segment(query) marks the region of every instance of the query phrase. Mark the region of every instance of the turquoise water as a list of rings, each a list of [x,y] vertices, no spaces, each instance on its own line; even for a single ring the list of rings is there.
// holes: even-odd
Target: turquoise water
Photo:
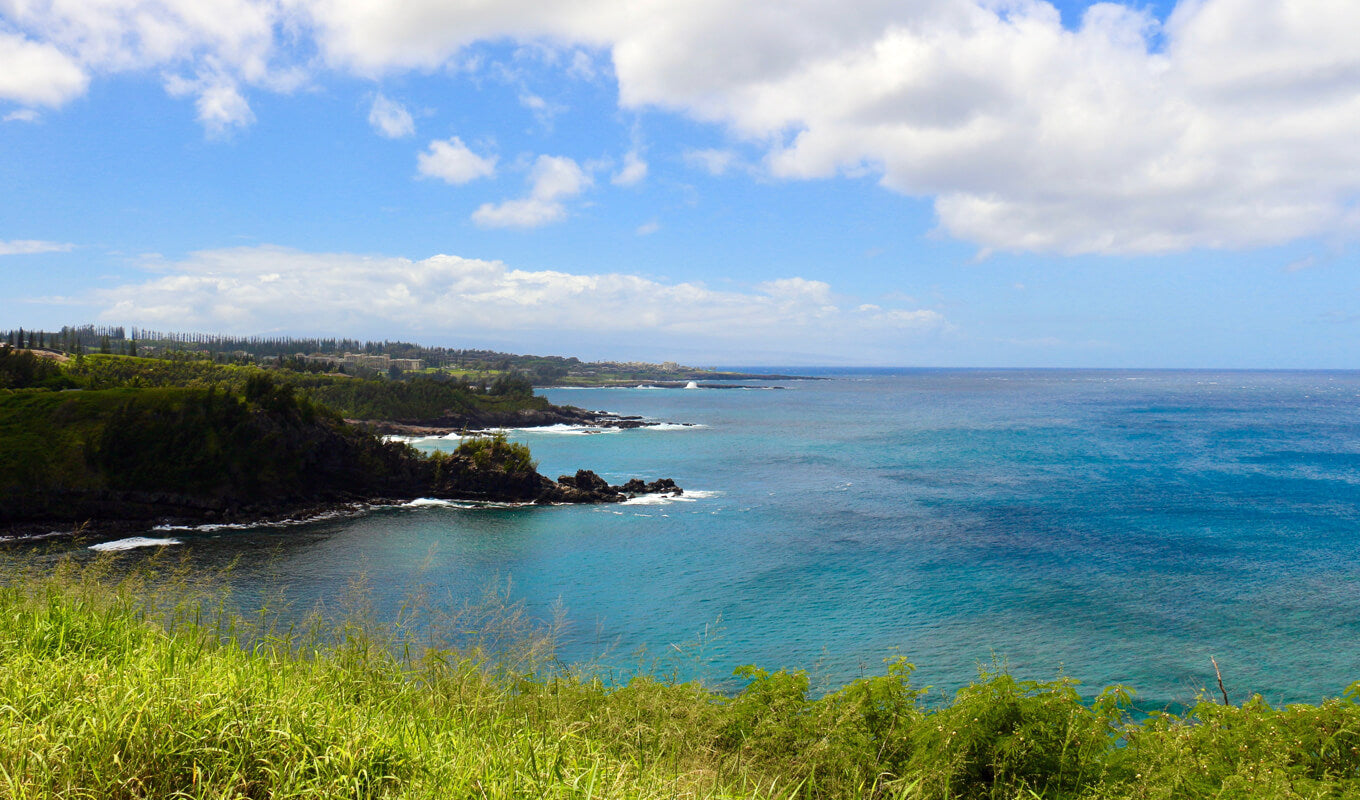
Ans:
[[[399,508],[293,527],[179,534],[181,551],[208,565],[240,559],[234,579],[243,587],[283,582],[294,600],[334,599],[360,574],[372,585],[379,608],[392,609],[420,583],[438,597],[469,598],[498,578],[540,615],[560,600],[570,624],[559,655],[569,662],[605,655],[606,665],[631,666],[639,648],[718,683],[738,664],[807,668],[826,687],[881,669],[882,659],[901,653],[918,665],[918,680],[948,692],[998,658],[1022,677],[1074,676],[1091,691],[1113,682],[1131,684],[1150,707],[1189,699],[1214,680],[1209,655],[1216,656],[1235,700],[1257,691],[1272,701],[1318,701],[1360,677],[1360,372],[918,371],[852,373],[775,390],[549,390],[552,401],[697,425],[594,434],[519,432],[550,476],[588,466],[610,479],[671,477],[700,497],[669,504],[472,510],[434,506]],[[456,441],[425,441],[422,448],[455,447]],[[696,642],[708,629],[703,649],[671,646]]]

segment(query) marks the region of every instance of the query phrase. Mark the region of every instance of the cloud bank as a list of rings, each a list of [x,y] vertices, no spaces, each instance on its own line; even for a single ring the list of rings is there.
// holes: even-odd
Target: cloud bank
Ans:
[[[1069,24],[1043,0],[833,0],[692,2],[588,0],[573,3],[313,0],[105,0],[95,5],[59,0],[0,0],[9,28],[0,34],[0,99],[26,107],[57,107],[86,92],[91,75],[139,69],[161,71],[171,89],[195,93],[200,121],[212,132],[250,124],[246,87],[287,92],[323,69],[372,78],[451,65],[474,42],[510,39],[552,48],[581,46],[610,54],[621,108],[675,112],[721,126],[756,152],[766,174],[791,181],[872,174],[889,190],[933,199],[941,231],[986,249],[1050,253],[1153,254],[1200,248],[1250,248],[1321,235],[1353,236],[1360,227],[1360,149],[1352,144],[1360,123],[1360,4],[1348,0],[1182,0],[1164,23],[1132,6],[1098,2]],[[529,196],[478,210],[483,224],[525,226],[561,218],[563,207],[530,191]]]
[[[101,309],[101,318],[141,324],[233,331],[351,332],[374,329],[421,337],[502,337],[527,343],[570,331],[575,336],[654,343],[683,339],[687,346],[712,345],[716,351],[799,346],[810,352],[831,353],[851,342],[890,352],[904,343],[950,329],[947,320],[935,309],[889,309],[839,298],[828,284],[799,278],[782,279],[742,290],[719,290],[688,282],[672,283],[630,274],[577,274],[548,270],[519,270],[500,262],[439,255],[420,260],[339,253],[312,253],[267,246],[202,251],[180,262],[148,264],[157,274],[146,281],[94,292],[85,299]]]

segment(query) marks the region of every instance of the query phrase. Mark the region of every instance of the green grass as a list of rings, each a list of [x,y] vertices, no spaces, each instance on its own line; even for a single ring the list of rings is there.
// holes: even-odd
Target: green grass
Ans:
[[[747,688],[730,698],[695,684],[642,675],[618,686],[585,671],[551,667],[549,635],[527,623],[523,609],[501,603],[450,616],[415,602],[397,619],[377,624],[357,601],[346,613],[280,630],[269,613],[242,617],[229,612],[214,582],[164,563],[116,581],[111,558],[77,568],[66,562],[47,573],[11,557],[0,574],[0,796],[8,798],[448,797],[643,798],[707,797],[936,798],[1254,798],[1353,797],[1360,793],[1360,710],[1354,693],[1316,705],[1273,709],[1256,699],[1239,708],[1201,702],[1184,714],[1129,720],[1120,689],[1083,701],[1071,681],[1021,682],[1002,672],[987,672],[946,706],[924,708],[905,661],[823,697],[810,696],[804,673],[744,670]]]

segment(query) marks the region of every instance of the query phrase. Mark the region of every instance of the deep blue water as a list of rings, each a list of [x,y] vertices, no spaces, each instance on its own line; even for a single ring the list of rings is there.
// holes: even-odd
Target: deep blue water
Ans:
[[[870,371],[770,390],[548,390],[550,400],[702,426],[578,435],[521,431],[547,475],[591,467],[613,481],[668,476],[705,497],[662,505],[496,509],[400,508],[288,528],[182,534],[179,550],[208,565],[240,558],[233,578],[243,589],[284,583],[294,600],[335,599],[358,574],[372,584],[379,607],[391,610],[420,583],[437,597],[468,598],[499,578],[541,615],[560,599],[571,623],[560,653],[566,661],[594,658],[607,646],[606,665],[635,665],[637,648],[718,683],[738,664],[806,668],[827,688],[881,668],[882,660],[901,653],[918,665],[918,681],[950,692],[997,658],[1025,678],[1077,677],[1090,692],[1115,682],[1132,685],[1149,706],[1184,701],[1214,681],[1209,655],[1216,656],[1235,700],[1257,691],[1271,701],[1312,701],[1341,692],[1360,672],[1360,372]],[[703,652],[671,645],[695,642],[708,629]],[[421,448],[454,447],[455,441],[426,441]]]

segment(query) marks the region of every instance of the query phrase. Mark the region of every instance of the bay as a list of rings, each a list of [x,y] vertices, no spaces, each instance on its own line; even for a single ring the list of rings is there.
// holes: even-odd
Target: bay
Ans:
[[[174,552],[207,570],[235,563],[228,581],[243,598],[283,590],[299,606],[338,602],[357,581],[368,587],[378,614],[392,614],[417,590],[453,603],[499,585],[544,618],[560,603],[569,624],[558,654],[566,663],[596,659],[619,675],[653,657],[680,675],[722,684],[738,664],[808,669],[823,689],[882,669],[882,660],[901,654],[919,666],[916,680],[946,694],[997,662],[1024,678],[1078,677],[1088,694],[1115,682],[1135,687],[1145,708],[1184,702],[1213,684],[1213,654],[1236,701],[1256,691],[1272,702],[1310,701],[1341,693],[1360,670],[1360,373],[1029,370],[861,370],[824,373],[824,380],[731,389],[555,389],[544,392],[552,401],[693,425],[584,434],[579,431],[516,431],[551,477],[586,466],[611,479],[673,477],[688,493],[682,501],[593,507],[463,508],[424,503],[294,526],[172,533],[178,544],[119,552],[128,562]],[[421,440],[421,449],[451,449],[454,440]]]

